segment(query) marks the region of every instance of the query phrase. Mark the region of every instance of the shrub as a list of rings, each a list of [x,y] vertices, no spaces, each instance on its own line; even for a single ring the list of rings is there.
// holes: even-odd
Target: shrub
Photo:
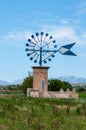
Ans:
[[[23,93],[26,94],[27,92],[27,88],[32,88],[33,84],[33,79],[32,75],[29,75],[29,77],[26,77],[23,82],[21,86]]]

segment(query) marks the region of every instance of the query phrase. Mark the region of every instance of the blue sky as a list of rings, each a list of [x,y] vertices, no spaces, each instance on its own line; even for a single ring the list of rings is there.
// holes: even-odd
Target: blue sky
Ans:
[[[35,34],[37,32],[47,32],[54,37],[57,42],[58,49],[63,45],[68,44],[73,42],[77,43],[73,46],[72,51],[76,53],[78,55],[74,57],[61,55],[62,54],[57,53],[55,58],[50,62],[48,62],[47,66],[50,66],[49,73],[49,78],[51,77],[56,78],[62,76],[73,76],[82,77],[86,78],[86,70],[85,72],[86,64],[86,0],[42,0],[44,1],[38,0],[0,0],[0,80],[4,80],[12,82],[13,80],[25,78],[27,75],[28,77],[28,72],[32,72],[33,71],[31,67],[32,66],[38,65],[39,64],[35,64],[31,61],[29,59],[26,55],[25,49],[25,45],[27,41],[31,34]]]

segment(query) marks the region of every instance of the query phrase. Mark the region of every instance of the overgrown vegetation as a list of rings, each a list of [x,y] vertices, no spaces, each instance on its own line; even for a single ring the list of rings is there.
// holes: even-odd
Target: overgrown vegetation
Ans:
[[[59,99],[33,98],[28,98],[25,96],[13,96],[10,98],[0,98],[0,130],[66,130],[85,130],[86,128],[86,101],[85,99],[81,100],[67,99]]]
[[[79,92],[79,99],[63,99],[45,98],[36,98],[26,97],[26,93],[27,87],[32,87],[32,83],[33,77],[30,75],[29,77],[25,79],[22,85],[10,86],[7,88],[9,89],[5,88],[7,86],[4,86],[4,89],[0,91],[0,130],[85,130],[86,128],[86,92]],[[56,79],[53,79],[49,80],[49,89],[52,91],[57,91],[61,88],[63,88],[65,91],[68,87],[71,91],[72,88],[71,85],[67,82],[56,81],[58,80]],[[22,89],[24,93],[22,93],[21,89],[22,87]]]

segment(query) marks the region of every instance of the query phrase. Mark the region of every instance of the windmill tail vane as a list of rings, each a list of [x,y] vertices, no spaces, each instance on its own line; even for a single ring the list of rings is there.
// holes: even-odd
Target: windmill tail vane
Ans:
[[[27,56],[29,56],[29,59],[34,61],[34,63],[35,63],[39,62],[39,66],[42,66],[43,61],[45,63],[47,63],[47,61],[51,61],[51,59],[55,57],[55,53],[59,52],[59,53],[63,55],[75,56],[77,55],[70,50],[76,43],[75,42],[73,43],[62,46],[58,49],[57,50],[57,45],[55,39],[53,39],[53,37],[47,33],[42,32],[40,33],[37,32],[35,35],[30,35],[32,36],[28,39],[28,43],[26,43],[26,47],[25,51],[27,52]]]
[[[73,46],[77,43],[72,43],[67,45],[61,46],[61,48],[57,51],[64,55],[77,56],[77,55],[70,50],[72,47]]]

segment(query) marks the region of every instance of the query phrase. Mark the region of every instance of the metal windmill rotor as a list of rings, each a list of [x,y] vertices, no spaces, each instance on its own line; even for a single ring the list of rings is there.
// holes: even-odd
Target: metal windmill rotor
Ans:
[[[72,43],[67,45],[61,46],[58,50],[57,47],[56,40],[54,40],[52,36],[47,33],[42,32],[40,33],[37,32],[34,36],[33,33],[30,38],[29,37],[27,44],[26,42],[26,47],[25,51],[27,52],[27,56],[29,56],[31,61],[32,59],[34,62],[35,63],[39,62],[39,66],[42,66],[43,61],[45,63],[47,63],[47,61],[51,61],[51,59],[55,57],[55,53],[59,52],[60,53],[63,55],[66,55],[75,56],[77,55],[70,50],[75,43]]]

